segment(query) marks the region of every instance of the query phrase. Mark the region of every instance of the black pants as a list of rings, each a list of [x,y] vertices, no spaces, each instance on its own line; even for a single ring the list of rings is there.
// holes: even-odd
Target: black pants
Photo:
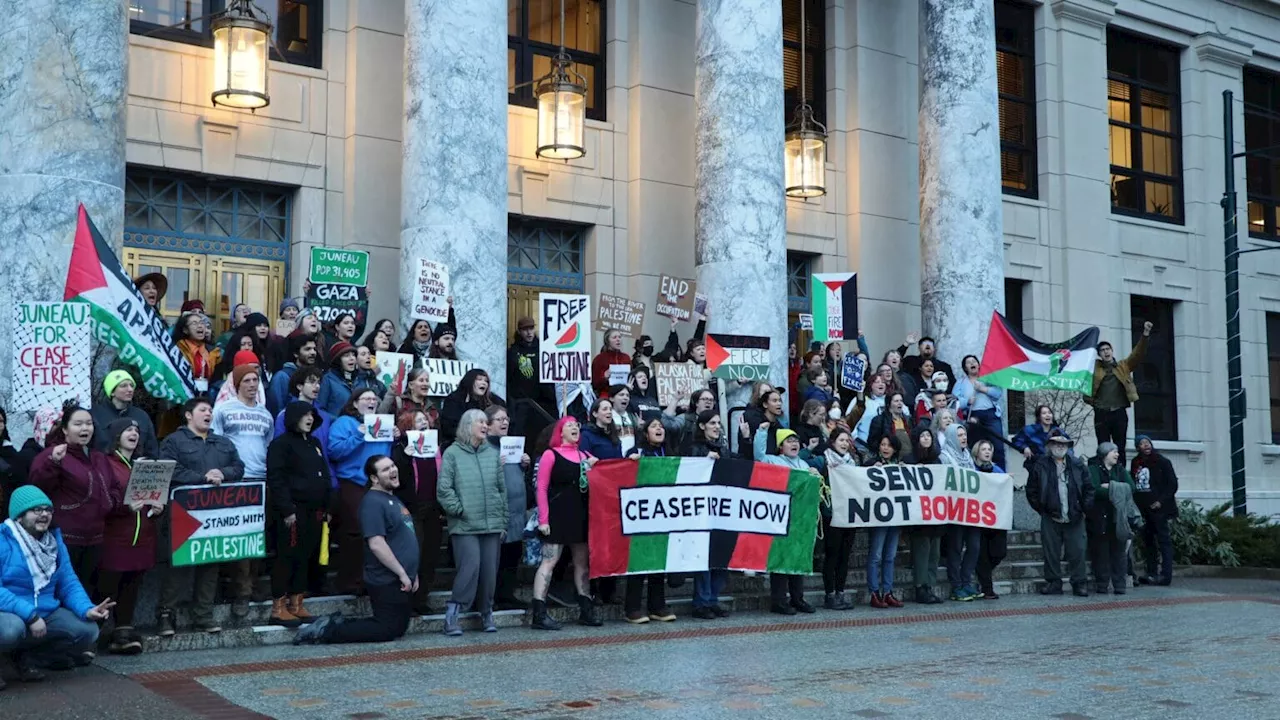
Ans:
[[[276,555],[271,575],[272,594],[275,599],[291,594],[302,594],[308,590],[311,567],[319,553],[325,511],[320,508],[298,508],[295,512],[296,521],[291,528],[286,524],[283,517],[277,517],[275,523],[276,539],[275,543]]]
[[[398,584],[393,583],[389,585],[365,585],[372,609],[372,617],[346,621],[334,627],[331,635],[325,639],[327,643],[388,642],[402,637],[407,630],[411,613],[411,593],[402,592]]]
[[[436,502],[424,501],[415,506],[411,511],[413,517],[415,534],[418,542],[420,562],[419,573],[419,589],[413,596],[413,606],[422,609],[426,609],[442,547],[442,529],[440,508]]]
[[[648,600],[646,608],[649,614],[656,614],[666,609],[665,591],[666,581],[666,575],[661,573],[628,576],[625,580],[625,588],[624,611],[628,613],[640,611],[643,592],[646,584],[648,585]]]
[[[850,558],[855,536],[855,529],[832,527],[829,520],[823,518],[823,541],[824,551],[822,569],[825,592],[829,594],[845,591]]]
[[[993,591],[993,571],[1007,555],[1007,531],[984,529],[981,534],[981,541],[976,574],[982,592]]]
[[[363,582],[363,568],[365,541],[361,532],[359,517],[359,506],[368,489],[347,480],[340,480],[339,485],[340,498],[339,511],[339,531],[338,540],[339,550],[337,562],[337,588],[339,593],[357,595],[361,593]]]
[[[498,576],[494,597],[499,601],[510,601],[515,599],[519,584],[518,577],[518,570],[523,553],[523,545],[521,541],[503,543],[500,548]]]
[[[145,570],[123,572],[100,570],[98,574],[97,595],[103,599],[110,598],[117,603],[112,612],[116,627],[133,627],[139,592],[146,574]]]
[[[1171,580],[1173,564],[1173,549],[1169,527],[1170,518],[1166,515],[1146,515],[1143,530],[1145,550],[1145,568],[1147,576],[1165,580]]]
[[[1108,586],[1112,586],[1118,591],[1124,591],[1127,586],[1126,577],[1128,572],[1127,549],[1127,542],[1116,535],[1112,513],[1107,512],[1094,520],[1090,528],[1088,543],[1092,565],[1094,585],[1097,592],[1107,592]]]
[[[1129,419],[1125,408],[1105,411],[1095,411],[1094,426],[1098,444],[1109,441],[1116,444],[1119,450],[1119,463],[1121,467],[1127,467],[1126,460],[1126,446]]]
[[[102,599],[94,597],[97,585],[98,566],[102,556],[102,545],[82,546],[68,544],[67,549],[72,567],[83,588],[95,603]]]
[[[769,573],[771,601],[775,604],[788,604],[788,594],[791,602],[798,602],[803,600],[804,588],[804,575],[786,575],[775,573]]]

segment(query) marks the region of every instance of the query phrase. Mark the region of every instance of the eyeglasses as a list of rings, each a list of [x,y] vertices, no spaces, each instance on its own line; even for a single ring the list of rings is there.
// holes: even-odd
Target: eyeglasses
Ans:
[[[54,509],[50,506],[38,506],[30,509],[29,512],[44,515],[44,514],[53,515]]]

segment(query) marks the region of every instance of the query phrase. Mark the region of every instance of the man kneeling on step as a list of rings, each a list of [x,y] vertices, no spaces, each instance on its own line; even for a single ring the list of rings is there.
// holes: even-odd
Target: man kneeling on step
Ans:
[[[75,574],[60,532],[51,528],[53,517],[52,501],[36,486],[23,486],[14,491],[9,504],[9,518],[0,525],[0,656],[14,653],[19,679],[25,682],[41,681],[45,677],[41,669],[66,670],[77,664],[88,664],[94,658],[91,652],[99,633],[97,622],[106,619],[115,603],[107,599],[95,607]],[[6,684],[0,678],[0,691]]]

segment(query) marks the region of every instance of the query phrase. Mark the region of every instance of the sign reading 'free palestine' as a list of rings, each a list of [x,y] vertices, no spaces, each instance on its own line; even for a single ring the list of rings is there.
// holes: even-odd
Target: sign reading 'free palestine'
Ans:
[[[539,295],[539,349],[540,383],[590,383],[590,331],[592,318],[589,295],[551,294],[544,293]]]

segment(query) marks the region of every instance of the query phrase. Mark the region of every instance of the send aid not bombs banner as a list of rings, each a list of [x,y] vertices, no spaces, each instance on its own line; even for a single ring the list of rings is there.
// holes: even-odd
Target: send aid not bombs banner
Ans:
[[[210,564],[265,557],[265,482],[254,482],[176,487],[171,492],[170,511],[172,563],[174,567]]]
[[[592,319],[589,295],[553,294],[544,293],[539,295],[539,349],[540,383],[589,383],[591,379],[591,327]]]
[[[639,460],[609,460],[598,462],[588,474],[590,570],[593,577],[643,573],[692,572],[723,568],[796,574],[811,573],[818,510],[819,478],[805,471],[736,459],[644,457]]]
[[[1006,474],[984,473],[946,465],[894,465],[863,467],[841,465],[830,470],[833,515],[831,523],[837,527],[867,527],[959,524],[991,529],[1012,529],[1013,486],[1011,477]]]

